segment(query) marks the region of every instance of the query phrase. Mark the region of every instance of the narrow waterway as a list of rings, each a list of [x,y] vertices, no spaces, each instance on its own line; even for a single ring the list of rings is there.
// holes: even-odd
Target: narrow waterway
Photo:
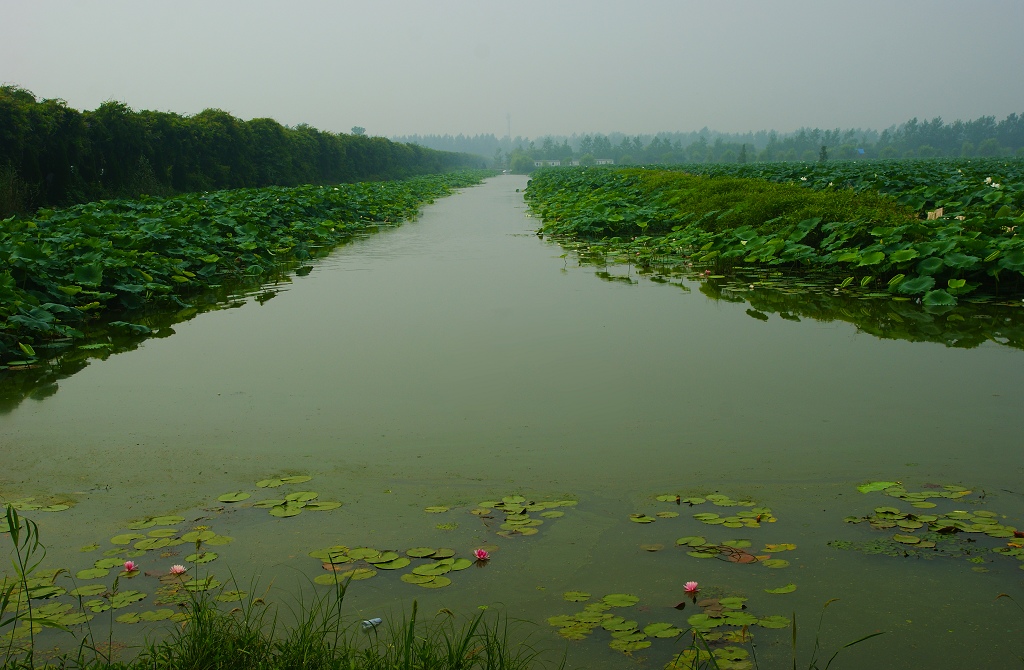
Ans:
[[[969,509],[995,510],[1004,524],[1023,527],[1024,352],[992,344],[964,351],[927,343],[875,339],[842,322],[750,319],[743,305],[709,300],[690,282],[608,282],[538,236],[520,195],[527,179],[505,175],[435,203],[418,220],[344,246],[264,303],[206,314],[175,327],[175,334],[91,365],[44,399],[25,401],[0,418],[0,494],[7,498],[69,494],[79,502],[64,513],[36,514],[54,567],[90,567],[79,546],[106,543],[132,519],[181,511],[235,538],[205,570],[274,579],[278,589],[323,572],[307,552],[332,545],[403,550],[413,546],[451,546],[464,555],[481,543],[498,547],[486,569],[460,572],[445,589],[428,590],[399,581],[397,571],[352,584],[352,616],[400,611],[412,602],[464,611],[501,602],[511,615],[541,622],[534,642],[560,649],[566,644],[543,619],[582,609],[561,597],[565,590],[636,594],[642,602],[624,617],[680,625],[699,608],[676,609],[685,580],[698,580],[709,595],[743,595],[756,616],[798,614],[803,641],[810,645],[821,605],[833,597],[821,639],[827,650],[878,629],[888,633],[844,653],[834,666],[945,667],[1009,666],[1023,652],[1024,615],[996,595],[1010,592],[1024,605],[1021,564],[1005,556],[907,558],[833,549],[829,540],[863,541],[888,534],[842,521],[886,505],[910,509],[905,501],[855,489],[865,480],[901,481],[911,492],[958,484],[972,491]],[[267,497],[254,482],[288,473],[314,476],[303,488],[343,507],[278,519],[245,502],[227,507],[216,498],[229,490]],[[532,535],[503,538],[469,512],[481,502],[518,494],[537,500],[579,500]],[[703,495],[716,492],[769,507],[777,522],[740,530],[700,524],[692,513],[733,511],[704,502],[697,510],[655,501],[657,494]],[[767,543],[793,543],[784,569],[693,558],[673,544],[691,534],[714,540],[749,539],[754,553]],[[624,667],[601,629],[585,640],[568,642],[571,667]],[[780,667],[788,656],[788,630],[756,629],[760,667]],[[634,657],[659,668],[682,643],[657,640]],[[628,515],[678,510],[680,516],[637,525]],[[789,582],[798,586],[790,595],[764,593]],[[641,544],[664,544],[661,551],[644,551]],[[426,514],[433,504],[452,509]]]

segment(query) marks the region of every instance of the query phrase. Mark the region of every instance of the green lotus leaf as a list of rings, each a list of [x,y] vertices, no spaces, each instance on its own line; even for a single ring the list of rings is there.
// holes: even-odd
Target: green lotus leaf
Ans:
[[[216,596],[215,599],[222,602],[243,602],[248,596],[248,592],[236,590],[227,591]]]
[[[614,640],[609,644],[610,648],[626,653],[637,651],[651,646],[650,640],[629,641],[622,639],[617,640]]]
[[[746,548],[751,546],[751,542],[748,540],[744,540],[729,540],[722,542],[722,545],[734,548]]]
[[[122,591],[111,596],[110,601],[110,606],[114,609],[119,609],[144,599],[147,594],[136,591],[128,590],[130,591]]]
[[[236,491],[223,494],[218,497],[218,501],[227,503],[238,502],[245,500],[251,497],[250,493],[242,491]]]
[[[305,502],[317,499],[319,495],[317,492],[309,491],[301,491],[288,494],[285,499],[286,501]]]
[[[234,537],[220,535],[215,535],[215,536],[204,541],[208,546],[223,546],[231,543],[234,541]]]
[[[87,570],[81,570],[75,573],[75,579],[99,579],[107,576],[111,574],[110,570],[103,568],[91,568]]]
[[[412,570],[413,574],[432,576],[439,576],[447,573],[451,571],[452,567],[451,565],[438,562],[418,566]]]
[[[355,560],[375,558],[381,555],[382,552],[376,549],[368,547],[360,547],[349,550],[348,555]]]
[[[100,569],[104,569],[104,570],[122,566],[125,562],[118,558],[105,558],[97,560],[94,564],[94,568]]]
[[[265,500],[253,503],[252,507],[264,509],[267,508],[272,508],[276,506],[284,505],[288,501],[281,499],[272,499],[270,500]]]
[[[303,508],[304,511],[326,511],[336,509],[342,506],[342,502],[326,501],[308,501]]]
[[[724,618],[726,625],[741,626],[748,626],[753,625],[758,622],[758,618],[746,612],[738,611],[728,611],[723,618]]]
[[[546,518],[558,518],[564,516],[564,512],[555,510],[551,510],[549,511],[541,512],[539,516]]]
[[[732,610],[739,610],[745,607],[744,603],[746,602],[747,598],[743,597],[727,597],[719,599],[719,604],[724,608]]]
[[[797,586],[794,584],[788,584],[788,585],[781,587],[773,589],[765,589],[765,592],[772,594],[781,594],[790,593],[796,590]]]
[[[264,479],[256,482],[256,486],[260,488],[275,488],[279,487],[285,483],[282,479]]]
[[[695,505],[702,504],[708,500],[706,498],[698,497],[690,497],[679,500],[681,502],[692,506]]]
[[[199,553],[194,553],[188,556],[186,556],[184,560],[189,563],[203,564],[218,559],[218,554],[214,552],[201,552]]]
[[[173,616],[174,611],[170,609],[160,609],[156,610],[146,611],[140,613],[140,618],[144,621],[151,622],[167,620]]]
[[[406,550],[406,554],[411,557],[416,558],[425,558],[433,555],[437,549],[425,547],[417,547]]]
[[[564,593],[563,592],[563,597],[566,601],[575,602],[582,602],[590,599],[591,595],[592,594],[584,592],[578,591],[569,591]]]
[[[401,576],[401,581],[413,584],[422,584],[433,580],[438,577],[434,575],[422,575],[410,573],[406,573]]]
[[[441,576],[437,576],[430,581],[418,583],[417,585],[426,588],[442,588],[448,586],[452,583],[450,578]]]
[[[720,553],[717,551],[690,551],[686,553],[692,557],[704,559],[715,558]]]
[[[111,538],[111,543],[117,545],[127,545],[132,543],[133,541],[146,538],[146,536],[138,533],[127,533],[125,534],[118,535]]]
[[[92,544],[83,546],[78,550],[81,552],[90,552],[96,550],[101,546],[98,544],[94,543]],[[8,531],[3,531],[6,532]]]
[[[174,537],[178,533],[177,529],[171,528],[166,528],[162,529],[158,529],[151,531],[147,535],[151,538],[170,538]]]
[[[908,535],[897,534],[893,536],[894,540],[903,544],[917,544],[922,540],[916,536]]]
[[[437,548],[432,557],[436,559],[449,559],[455,555],[456,551],[451,548]]]
[[[389,551],[381,552],[374,556],[369,556],[364,559],[370,564],[387,563],[393,561],[399,558],[400,556],[397,552]]]
[[[502,502],[509,504],[519,504],[527,502],[526,498],[518,495],[508,496],[502,498]]]
[[[270,515],[281,518],[286,518],[295,516],[301,513],[303,509],[301,506],[279,505],[271,508],[269,512]]]
[[[761,561],[762,565],[769,568],[784,568],[789,566],[789,561],[782,559],[768,559]]]
[[[191,531],[182,535],[181,538],[184,542],[193,543],[198,541],[203,542],[210,540],[216,536],[215,532],[209,530],[197,531]]]
[[[765,628],[784,628],[789,627],[791,623],[789,619],[783,616],[776,615],[772,616],[763,617],[757,620],[756,624]]]
[[[605,596],[602,601],[614,607],[627,607],[632,606],[639,602],[639,598],[636,596],[628,594],[610,594]]]
[[[123,614],[116,617],[115,620],[120,623],[131,624],[135,624],[140,622],[141,618],[139,613],[131,613]]]
[[[69,592],[69,595],[78,597],[79,596],[93,596],[103,594],[108,588],[102,584],[93,584],[79,587]]]
[[[706,544],[706,538],[699,536],[686,536],[676,540],[676,545],[681,546],[702,546]]]
[[[313,579],[314,583],[322,585],[334,585],[346,581],[351,573],[351,571],[347,572],[341,573],[328,573],[317,576]]]
[[[473,565],[475,561],[465,558],[459,558],[455,559],[451,566],[452,571],[458,571],[466,569]]]
[[[449,508],[445,506],[429,506],[424,509],[428,513],[443,513],[449,511]]]
[[[175,526],[185,521],[184,517],[175,515],[167,515],[154,517],[149,520],[153,522],[153,525],[168,526]]]
[[[93,618],[94,616],[79,612],[71,612],[73,613],[68,613],[61,616],[57,619],[57,623],[62,626],[68,627],[82,624],[87,622]]]
[[[681,633],[682,631],[670,623],[653,623],[644,627],[643,632],[646,635],[653,637],[673,637]]]
[[[313,476],[301,475],[297,475],[295,476],[289,476],[280,478],[281,483],[294,484],[304,483],[312,480]]]
[[[149,550],[163,548],[169,545],[170,541],[166,538],[148,538],[135,543],[134,548],[141,550]]]
[[[399,557],[392,560],[384,562],[375,562],[374,566],[380,569],[391,570],[400,569],[410,565],[411,562],[409,558],[403,557]]]
[[[866,493],[885,490],[896,485],[896,482],[890,482],[881,481],[877,482],[871,482],[857,486],[858,491],[862,493]]]

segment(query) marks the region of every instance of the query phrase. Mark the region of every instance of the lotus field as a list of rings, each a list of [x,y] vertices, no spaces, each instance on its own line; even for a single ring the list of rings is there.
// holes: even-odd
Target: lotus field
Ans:
[[[82,337],[81,326],[103,313],[108,315],[153,307],[177,309],[188,306],[191,295],[226,283],[267,279],[277,270],[306,260],[372,228],[416,216],[420,207],[459,188],[477,183],[490,173],[479,171],[420,177],[402,181],[374,182],[328,186],[273,187],[187,194],[175,197],[98,201],[61,210],[41,209],[31,220],[12,217],[0,222],[0,320],[0,363],[31,364],[38,358],[34,348]],[[131,330],[135,324],[114,321]]]
[[[640,266],[700,265],[720,274],[741,267],[773,268],[791,275],[826,272],[832,290],[863,290],[867,296],[919,301],[925,306],[953,306],[960,300],[983,301],[994,295],[1017,295],[1024,286],[1024,239],[1017,234],[1024,217],[1024,160],[987,159],[983,160],[902,160],[898,161],[692,165],[670,167],[549,169],[536,172],[525,195],[535,213],[543,219],[541,231],[589,253],[628,259]]]

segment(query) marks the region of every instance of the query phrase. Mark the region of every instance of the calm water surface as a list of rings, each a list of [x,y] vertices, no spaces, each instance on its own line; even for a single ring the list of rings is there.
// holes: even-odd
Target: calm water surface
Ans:
[[[424,607],[470,611],[478,604],[503,603],[510,615],[536,620],[579,611],[561,592],[634,593],[642,600],[626,617],[683,624],[695,608],[677,612],[684,580],[697,579],[709,594],[744,595],[756,616],[797,613],[803,640],[809,645],[822,603],[835,596],[822,633],[826,650],[878,629],[888,634],[848,651],[834,667],[856,668],[882,657],[894,667],[1002,667],[1024,652],[1024,615],[996,595],[1009,592],[1024,604],[1024,575],[1016,561],[992,554],[985,564],[872,556],[831,549],[827,541],[875,539],[884,533],[841,521],[890,503],[908,510],[906,502],[855,490],[863,480],[901,480],[913,491],[926,483],[961,484],[986,495],[980,506],[1006,515],[1005,523],[1023,527],[1024,352],[995,345],[960,351],[935,344],[877,340],[844,323],[751,319],[742,305],[709,300],[692,285],[606,282],[533,233],[538,221],[528,217],[519,192],[527,180],[509,175],[435,203],[418,220],[339,249],[264,304],[206,314],[175,327],[177,334],[94,364],[60,383],[59,392],[40,401],[27,401],[0,417],[0,492],[6,496],[72,494],[80,503],[68,512],[36,516],[50,547],[50,563],[81,569],[96,557],[77,552],[79,545],[107,541],[133,518],[182,511],[237,539],[209,569],[226,578],[227,568],[286,590],[321,570],[306,552],[334,544],[402,549],[415,545],[450,546],[464,554],[482,542],[499,545],[488,568],[457,573],[448,589],[422,590],[387,572],[352,586],[350,611],[355,617],[402,611],[416,597]],[[247,505],[205,512],[222,492],[254,489],[254,481],[290,472],[315,476],[304,488],[345,504],[341,509],[279,520]],[[769,506],[780,521],[754,530],[697,524],[691,513],[731,510],[708,505],[650,524],[630,524],[627,515],[675,509],[653,499],[663,493],[701,494],[716,491]],[[581,501],[529,538],[500,539],[467,512],[478,502],[512,494]],[[795,542],[788,569],[689,558],[672,544],[686,534],[765,543]],[[678,643],[661,639],[630,661],[607,647],[608,635],[600,630],[585,641],[569,643],[570,663],[577,667],[661,667]],[[779,667],[788,660],[788,631],[756,630],[761,667]],[[541,622],[536,641],[562,649],[566,644]],[[799,589],[788,596],[763,593],[792,581]],[[426,514],[428,504],[456,507],[445,514]],[[664,551],[644,552],[642,543],[664,543]]]

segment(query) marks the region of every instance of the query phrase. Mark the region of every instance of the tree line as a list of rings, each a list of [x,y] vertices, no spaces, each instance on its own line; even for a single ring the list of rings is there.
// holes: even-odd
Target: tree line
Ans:
[[[303,124],[290,128],[266,117],[244,121],[215,108],[190,116],[146,110],[135,111],[122,102],[107,101],[92,111],[78,111],[59,99],[39,99],[25,88],[0,85],[0,217],[31,211],[40,206],[63,206],[100,199],[277,185],[324,184],[400,178],[467,167],[482,167],[481,159],[471,154],[446,152],[359,134],[330,133]]]
[[[729,162],[813,161],[822,158],[822,146],[830,159],[850,159],[1024,156],[1024,116],[1015,113],[998,122],[994,116],[983,116],[973,120],[946,123],[939,117],[922,122],[915,118],[884,130],[803,128],[791,133],[764,130],[744,133],[722,133],[704,128],[699,131],[633,135],[619,133],[560,136],[550,135],[534,140],[527,138],[498,138],[494,135],[458,136],[445,135],[407,136],[401,139],[432,148],[475,153],[488,158],[494,166],[522,172],[539,160],[580,161],[585,164],[591,159],[609,158],[618,163],[655,164]]]

